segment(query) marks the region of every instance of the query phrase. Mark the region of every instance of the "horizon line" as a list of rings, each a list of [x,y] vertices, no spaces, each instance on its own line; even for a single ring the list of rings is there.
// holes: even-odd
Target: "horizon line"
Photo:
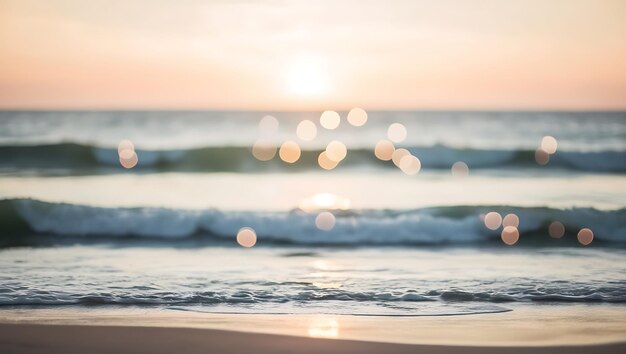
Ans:
[[[48,108],[36,107],[32,108],[24,107],[0,107],[0,112],[260,112],[283,113],[321,112],[329,110],[341,112],[347,112],[356,107],[360,107],[369,112],[465,112],[469,113],[476,112],[508,112],[513,113],[517,112],[521,113],[528,112],[543,112],[548,113],[552,112],[587,113],[626,113],[626,107],[612,108],[588,108],[583,109],[577,108],[475,108],[421,108],[417,107],[411,108],[363,108],[363,106],[356,105],[350,108],[341,107],[337,108],[317,109],[263,109],[259,108],[251,109],[241,109],[210,107],[204,108],[188,108],[158,107],[154,108],[144,107],[131,107],[127,108],[115,107],[69,107],[65,108],[53,107]]]

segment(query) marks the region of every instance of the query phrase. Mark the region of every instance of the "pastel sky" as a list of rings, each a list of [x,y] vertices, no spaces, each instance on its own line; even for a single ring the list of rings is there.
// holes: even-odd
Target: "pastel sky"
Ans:
[[[194,1],[138,0],[120,1],[92,0],[0,0],[0,108],[49,109],[250,109],[272,110],[343,109],[355,106],[378,109],[626,109],[626,0],[446,0],[430,1],[410,0],[252,1],[236,0]]]

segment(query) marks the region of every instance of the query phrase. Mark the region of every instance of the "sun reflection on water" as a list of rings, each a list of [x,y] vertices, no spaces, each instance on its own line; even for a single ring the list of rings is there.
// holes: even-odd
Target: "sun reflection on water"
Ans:
[[[326,271],[330,270],[333,268],[330,262],[325,260],[317,260],[312,263],[313,268],[317,269],[315,270]]]
[[[312,319],[308,326],[307,332],[309,337],[318,338],[337,338],[339,334],[339,324],[338,320],[334,317],[325,316],[321,316]]]
[[[303,199],[300,203],[300,208],[305,211],[324,210],[345,210],[350,209],[351,205],[350,199],[343,197],[330,193],[319,193],[307,198]]]

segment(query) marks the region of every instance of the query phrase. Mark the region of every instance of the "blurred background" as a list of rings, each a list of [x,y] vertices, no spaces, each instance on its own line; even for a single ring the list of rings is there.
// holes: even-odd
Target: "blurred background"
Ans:
[[[508,311],[520,302],[623,304],[625,298],[626,184],[626,2],[622,1],[256,1],[0,1],[0,276],[0,306],[142,306],[210,312],[417,315],[461,314]]]

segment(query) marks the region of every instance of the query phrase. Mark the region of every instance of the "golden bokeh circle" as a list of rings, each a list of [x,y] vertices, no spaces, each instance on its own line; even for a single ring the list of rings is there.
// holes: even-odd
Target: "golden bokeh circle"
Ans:
[[[407,131],[405,126],[403,124],[399,123],[392,123],[388,128],[387,135],[390,141],[394,142],[395,143],[399,143],[405,140],[407,135]]]
[[[583,228],[578,232],[577,237],[578,240],[580,244],[585,245],[585,246],[590,244],[593,240],[594,239],[594,235],[592,230],[588,228]]]
[[[307,120],[302,120],[298,125],[296,130],[296,134],[298,138],[304,141],[311,141],[315,139],[317,135],[317,127],[313,121]]]
[[[565,233],[565,228],[564,226],[561,222],[557,221],[553,221],[549,226],[548,230],[550,237],[555,238],[559,238],[563,237]]]
[[[243,247],[249,248],[254,246],[255,245],[257,241],[257,237],[256,233],[253,228],[247,227],[242,227],[238,232],[236,237],[237,243]]]
[[[552,136],[544,136],[541,141],[540,148],[549,154],[553,154],[557,152],[558,143],[556,139]]]
[[[517,228],[513,226],[508,226],[504,227],[501,233],[501,238],[504,243],[508,245],[512,245],[516,243],[519,239],[519,232]]]
[[[410,154],[410,153],[407,149],[401,148],[400,149],[396,149],[392,154],[392,160],[394,164],[398,167],[400,167],[400,163],[403,157],[411,155]]]
[[[543,166],[548,164],[548,163],[550,159],[550,154],[541,148],[540,148],[535,151],[535,160],[538,164]]]
[[[333,111],[324,111],[320,117],[320,125],[324,128],[329,130],[333,130],[337,128],[339,126],[340,122],[340,116],[337,112]]]
[[[333,140],[327,145],[326,150],[326,156],[333,161],[338,162],[342,161],[347,155],[347,150],[346,146],[342,142],[337,140]]]
[[[268,140],[259,139],[255,142],[252,148],[252,153],[255,158],[261,161],[268,161],[272,159],[276,154],[277,149],[274,143]]]
[[[120,157],[119,161],[122,166],[127,169],[130,169],[135,167],[138,163],[138,158],[137,154],[133,151],[132,150],[132,154],[129,158],[124,158]],[[126,151],[130,151],[128,150],[123,150]]]
[[[399,168],[406,174],[409,175],[413,175],[417,174],[420,170],[421,168],[421,164],[420,160],[416,157],[412,155],[407,155],[403,157],[402,157],[399,164]]]
[[[292,141],[285,141],[281,146],[279,152],[279,156],[282,161],[289,163],[294,163],[299,160],[301,154],[301,150],[299,146],[296,142]]]
[[[490,212],[485,215],[484,219],[484,223],[487,228],[491,230],[495,230],[499,228],[502,222],[502,218],[500,214],[496,212]]]
[[[392,159],[392,156],[395,150],[395,148],[392,142],[383,139],[383,140],[378,141],[376,145],[375,146],[374,153],[376,157],[380,160],[384,161],[388,161]]]
[[[335,225],[336,221],[336,220],[335,216],[331,213],[326,211],[318,214],[315,220],[316,227],[321,230],[325,231],[329,231],[333,229]]]
[[[468,176],[469,172],[469,168],[467,164],[461,161],[458,161],[453,164],[451,168],[451,172],[454,177],[463,177]]]
[[[318,156],[318,163],[320,167],[326,170],[331,170],[335,168],[338,164],[339,163],[328,158],[326,151],[322,151]]]
[[[350,124],[356,127],[360,127],[364,125],[367,121],[368,117],[367,112],[361,108],[355,107],[348,113],[347,120]]]
[[[516,214],[512,213],[510,213],[505,216],[502,221],[502,225],[503,227],[512,226],[517,228],[518,226],[519,228],[519,218]]]

